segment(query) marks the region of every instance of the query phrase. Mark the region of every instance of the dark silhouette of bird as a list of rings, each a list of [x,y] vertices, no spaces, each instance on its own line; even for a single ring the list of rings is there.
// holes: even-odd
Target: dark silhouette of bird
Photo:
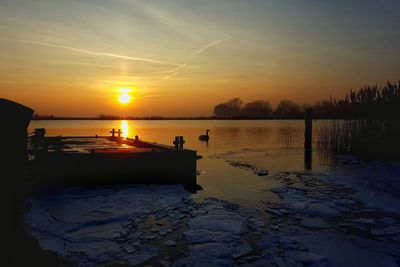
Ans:
[[[205,135],[201,135],[199,136],[199,140],[208,141],[209,139],[209,134],[207,134],[211,131],[208,129],[207,128],[206,133]]]

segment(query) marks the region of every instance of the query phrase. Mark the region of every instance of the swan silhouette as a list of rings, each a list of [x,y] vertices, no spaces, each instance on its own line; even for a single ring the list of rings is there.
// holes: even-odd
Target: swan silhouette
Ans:
[[[208,129],[207,128],[206,133],[205,135],[201,135],[199,136],[199,140],[208,141],[209,139],[209,135],[207,134],[211,131]]]

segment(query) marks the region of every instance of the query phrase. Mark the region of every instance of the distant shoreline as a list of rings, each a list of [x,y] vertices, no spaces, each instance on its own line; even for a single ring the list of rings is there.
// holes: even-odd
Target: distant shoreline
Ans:
[[[299,116],[297,117],[280,117],[258,118],[227,118],[205,117],[153,117],[155,118],[149,117],[150,118],[144,117],[131,117],[109,118],[87,117],[53,117],[35,118],[31,119],[35,121],[38,120],[295,120],[304,119],[304,117]]]
[[[305,120],[304,116],[287,116],[285,117],[268,117],[252,118],[244,117],[228,118],[206,117],[125,117],[127,118],[121,117],[106,118],[92,117],[45,117],[33,118],[32,121],[63,120],[97,120],[102,121],[102,120],[106,121],[117,120],[147,120],[151,121],[174,120]],[[315,120],[355,120],[372,119],[370,118],[352,117],[331,117],[319,116],[317,115],[312,118]],[[372,118],[374,120],[385,120],[382,118]]]
[[[227,118],[205,117],[193,117],[195,118],[187,117],[168,117],[146,118],[136,118],[132,117],[124,118],[99,118],[93,117],[95,118],[79,117],[57,117],[47,118],[49,117],[41,118],[33,118],[32,121],[49,121],[72,120],[76,120],[87,121],[91,120],[102,121],[128,120],[154,121],[165,121],[180,120],[184,121],[191,120],[200,120],[198,121],[207,120],[223,121],[242,120],[247,120],[251,121],[258,120],[304,120],[304,116],[296,116],[294,117],[279,117],[257,118]],[[337,119],[335,118],[314,118],[317,119]]]

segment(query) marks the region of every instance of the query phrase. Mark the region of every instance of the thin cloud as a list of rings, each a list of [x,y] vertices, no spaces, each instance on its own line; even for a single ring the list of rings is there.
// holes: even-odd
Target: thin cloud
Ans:
[[[177,66],[181,66],[182,64],[168,62],[154,59],[135,57],[128,56],[111,53],[102,52],[94,51],[67,46],[52,44],[53,43],[42,42],[23,40],[15,40],[22,43],[32,44],[49,47],[63,49],[91,55],[110,57],[128,60],[134,61],[138,61],[157,64],[168,65]]]
[[[164,79],[168,79],[179,74],[180,70],[186,68],[187,66],[186,62],[185,64],[183,64],[171,70],[169,74],[164,77]]]
[[[232,36],[228,36],[226,37],[225,37],[207,44],[203,46],[192,54],[190,57],[193,57],[198,55],[204,52],[208,49],[215,46],[220,44],[225,41],[232,39]],[[163,79],[168,79],[177,75],[183,70],[187,68],[188,67],[187,63],[185,63],[178,66],[176,67],[170,71],[169,70],[169,74],[163,77]]]
[[[205,45],[199,49],[195,52],[194,53],[193,55],[197,55],[202,53],[208,49],[219,44],[232,38],[233,37],[230,36],[217,40]]]

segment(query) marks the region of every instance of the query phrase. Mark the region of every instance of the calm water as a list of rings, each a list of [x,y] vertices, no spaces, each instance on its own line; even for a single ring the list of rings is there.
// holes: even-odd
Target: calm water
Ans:
[[[260,170],[268,170],[271,176],[274,172],[287,171],[309,171],[318,172],[326,170],[329,166],[327,157],[314,151],[312,157],[312,163],[306,164],[303,150],[304,134],[304,121],[300,120],[269,120],[233,121],[229,120],[223,121],[212,120],[190,121],[186,120],[172,121],[94,121],[32,121],[30,125],[30,131],[36,128],[46,128],[48,136],[60,135],[67,136],[108,135],[112,128],[123,130],[125,136],[133,137],[137,135],[144,140],[167,144],[171,144],[175,136],[180,135],[184,136],[187,148],[197,150],[204,158],[198,162],[199,173],[198,182],[204,188],[195,196],[199,198],[215,197],[244,204],[257,205],[261,200],[276,201],[276,196],[267,189],[277,186],[272,180],[256,175],[252,169],[234,167],[229,163],[248,163]],[[204,133],[206,129],[210,129],[210,142],[203,142],[198,140],[198,136]],[[314,124],[314,137],[317,133],[318,122]]]

